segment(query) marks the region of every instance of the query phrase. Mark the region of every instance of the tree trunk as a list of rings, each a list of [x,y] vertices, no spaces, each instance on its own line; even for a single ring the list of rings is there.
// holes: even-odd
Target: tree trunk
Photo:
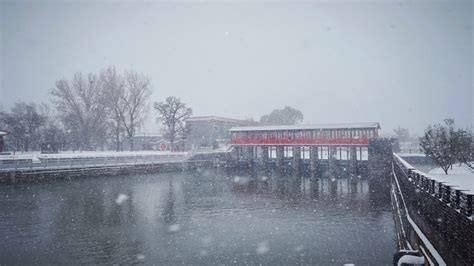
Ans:
[[[133,137],[129,135],[129,150],[132,151],[134,150],[134,142]]]
[[[174,147],[175,131],[175,126],[173,125],[170,130],[170,151],[172,152],[174,151]]]
[[[170,136],[170,151],[173,152],[174,150],[174,136]]]
[[[442,168],[446,175],[448,175],[449,166],[445,167],[442,167]]]
[[[119,133],[116,133],[116,151],[119,152],[120,150],[120,137]]]

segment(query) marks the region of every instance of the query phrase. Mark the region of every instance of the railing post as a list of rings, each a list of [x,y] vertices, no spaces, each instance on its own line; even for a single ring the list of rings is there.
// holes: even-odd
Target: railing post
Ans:
[[[451,194],[451,199],[452,205],[455,209],[459,209],[460,207],[460,192],[462,192],[458,189],[452,189]]]
[[[426,177],[422,175],[420,177],[420,186],[419,186],[421,191],[426,191],[426,181],[425,183]]]
[[[463,213],[467,216],[471,216],[473,213],[473,199],[474,195],[470,195],[463,193],[460,196],[460,205],[462,213]]]
[[[443,197],[442,195],[443,202],[447,203],[451,203],[450,202],[451,187],[450,186],[444,185],[443,192]]]
[[[467,195],[467,215],[470,216],[473,214],[473,198],[474,196],[472,195]]]
[[[442,198],[442,186],[443,186],[441,182],[438,182],[438,189],[436,195],[437,198]]]

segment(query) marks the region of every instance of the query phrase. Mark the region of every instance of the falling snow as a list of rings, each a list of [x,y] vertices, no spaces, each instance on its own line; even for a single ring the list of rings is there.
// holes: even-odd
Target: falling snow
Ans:
[[[128,196],[124,194],[119,194],[116,199],[115,202],[119,205],[120,205],[125,202],[125,201],[129,199],[129,196]]]

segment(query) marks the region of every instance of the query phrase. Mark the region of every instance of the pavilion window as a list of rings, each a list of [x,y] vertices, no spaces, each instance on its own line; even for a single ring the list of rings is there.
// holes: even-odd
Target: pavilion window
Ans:
[[[305,146],[301,148],[300,158],[303,159],[310,159],[310,147]]]
[[[340,160],[348,160],[349,158],[349,148],[347,147],[340,147]]]
[[[361,160],[366,161],[370,158],[368,158],[369,156],[368,151],[368,147],[362,147],[361,150]]]
[[[323,159],[327,160],[329,157],[329,147],[327,146],[323,146],[322,148],[321,155],[321,159]]]

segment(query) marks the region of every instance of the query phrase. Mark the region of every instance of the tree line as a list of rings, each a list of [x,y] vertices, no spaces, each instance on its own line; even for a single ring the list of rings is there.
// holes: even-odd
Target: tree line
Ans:
[[[113,65],[97,73],[86,74],[79,72],[75,74],[69,79],[59,79],[50,91],[53,109],[47,104],[16,102],[9,111],[0,111],[0,129],[7,131],[10,135],[6,138],[8,150],[19,151],[40,150],[42,145],[49,143],[57,143],[60,149],[81,150],[99,150],[114,149],[118,151],[123,150],[123,143],[127,140],[129,150],[134,150],[134,136],[143,125],[150,110],[150,97],[152,93],[151,79],[144,74],[133,71],[126,71],[119,73]],[[162,102],[155,102],[153,106],[156,112],[158,122],[164,126],[164,134],[173,150],[175,140],[184,134],[184,120],[192,114],[192,109],[188,107],[179,98],[171,96]]]

